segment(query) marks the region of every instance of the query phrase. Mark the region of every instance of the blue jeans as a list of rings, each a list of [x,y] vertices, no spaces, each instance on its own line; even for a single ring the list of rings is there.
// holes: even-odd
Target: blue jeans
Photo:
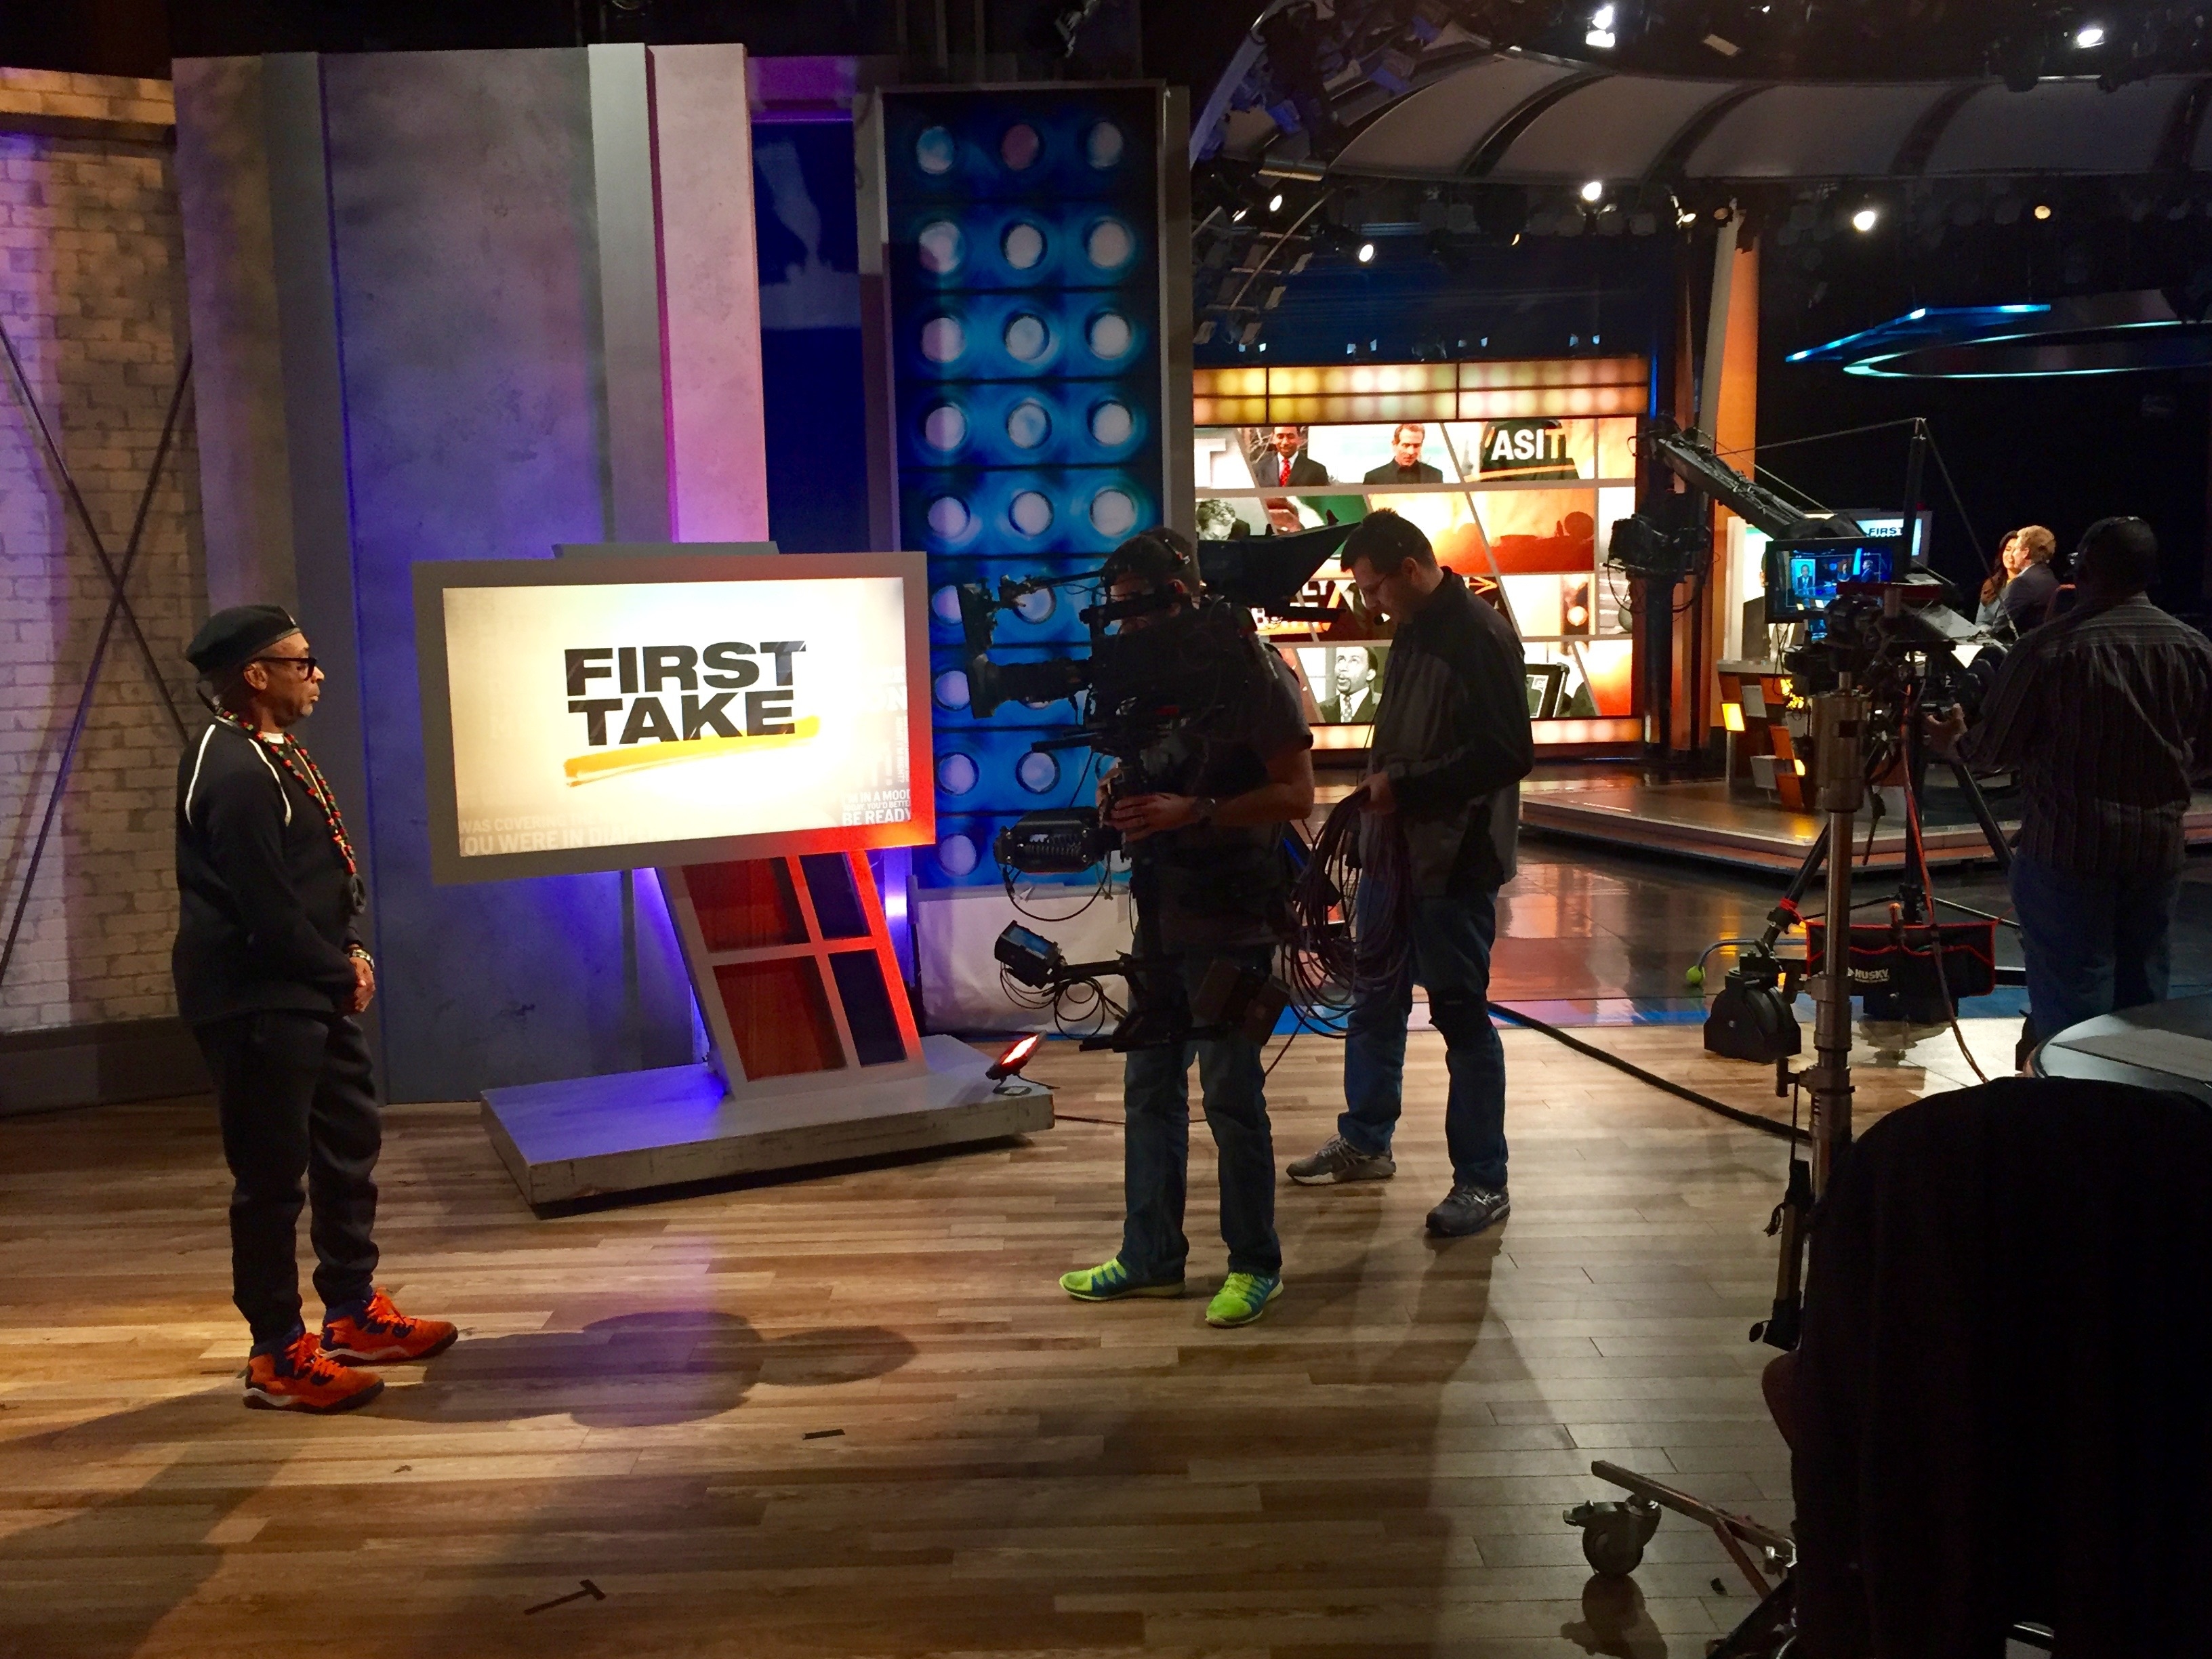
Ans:
[[[2168,994],[2171,963],[2170,928],[2179,894],[2180,873],[2121,877],[2084,877],[2068,874],[2030,857],[2015,854],[2009,878],[2010,893],[2021,929],[2027,980],[2030,1017],[2038,1038],[2047,1039],[2074,1024],[2111,1012],[2163,1000]]]
[[[1505,1080],[1503,1048],[1486,1009],[1491,953],[1496,930],[1495,889],[1463,896],[1413,900],[1410,961],[1394,983],[1354,997],[1345,1049],[1346,1110],[1339,1119],[1339,1132],[1352,1146],[1371,1155],[1387,1154],[1401,1109],[1402,1073],[1413,982],[1418,980],[1428,990],[1431,1021],[1446,1040],[1449,1086],[1444,1127],[1455,1181],[1503,1191],[1507,1182],[1507,1146],[1504,1133]]]
[[[1223,1037],[1130,1052],[1125,1060],[1125,1226],[1119,1259],[1134,1279],[1149,1282],[1182,1279],[1188,1246],[1182,1229],[1188,1163],[1189,1111],[1187,1074],[1194,1051],[1199,1065],[1205,1116],[1216,1142],[1221,1229],[1231,1271],[1273,1275],[1280,1271],[1281,1254],[1273,1224],[1275,1172],[1270,1127],[1263,1094],[1260,1045],[1238,1033]],[[1192,953],[1181,961],[1179,981],[1166,987],[1167,994],[1188,997],[1202,980],[1212,957]],[[1230,959],[1271,972],[1274,951],[1264,947],[1219,952]]]

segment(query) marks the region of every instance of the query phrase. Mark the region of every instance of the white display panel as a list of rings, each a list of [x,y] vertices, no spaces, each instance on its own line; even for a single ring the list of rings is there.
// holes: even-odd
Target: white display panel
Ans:
[[[735,561],[672,556],[416,566],[416,597],[434,876],[445,882],[927,842],[933,830],[929,790],[913,787],[927,759],[923,560],[914,555],[798,556]]]

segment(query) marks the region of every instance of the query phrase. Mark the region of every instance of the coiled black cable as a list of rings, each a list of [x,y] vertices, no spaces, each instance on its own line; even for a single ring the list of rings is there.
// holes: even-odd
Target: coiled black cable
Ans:
[[[1406,972],[1410,949],[1412,896],[1406,836],[1393,814],[1368,818],[1364,788],[1350,794],[1332,809],[1313,843],[1291,894],[1291,941],[1285,953],[1285,978],[1303,1019],[1328,1022],[1359,993],[1384,991]]]

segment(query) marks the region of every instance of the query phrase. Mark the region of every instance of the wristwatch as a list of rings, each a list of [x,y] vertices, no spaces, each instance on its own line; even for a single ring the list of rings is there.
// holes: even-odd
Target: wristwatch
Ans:
[[[1194,821],[1204,823],[1212,823],[1220,806],[1220,802],[1218,798],[1208,796],[1194,797]]]

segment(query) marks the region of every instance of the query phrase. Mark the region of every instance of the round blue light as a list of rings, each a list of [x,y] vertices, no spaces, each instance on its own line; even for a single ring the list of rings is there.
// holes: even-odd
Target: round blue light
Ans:
[[[964,254],[964,240],[958,228],[948,221],[939,220],[925,226],[917,235],[917,252],[920,263],[925,270],[940,276],[951,274],[961,266]]]
[[[1021,619],[1034,625],[1042,623],[1050,618],[1056,610],[1056,595],[1054,589],[1047,588],[1028,592],[1015,602],[1015,611]]]
[[[1042,260],[1046,248],[1046,237],[1041,228],[1030,221],[1016,221],[1006,229],[1001,239],[1001,252],[1010,268],[1018,271],[1030,270]]]
[[[1032,313],[1020,312],[1009,318],[1001,336],[1008,354],[1019,362],[1030,365],[1041,362],[1048,355],[1052,343],[1049,327],[1042,318]]]
[[[1023,788],[1032,793],[1042,794],[1054,790],[1059,781],[1061,772],[1057,761],[1050,752],[1032,751],[1023,756],[1015,769],[1017,781]]]
[[[1009,505],[1008,517],[1014,528],[1025,536],[1035,537],[1042,535],[1051,526],[1054,515],[1050,501],[1041,491],[1027,490],[1017,493]]]
[[[979,767],[972,757],[965,753],[956,751],[939,757],[936,768],[936,777],[939,787],[946,793],[956,796],[966,794],[975,788],[980,775]]]
[[[941,126],[933,126],[921,134],[915,142],[915,161],[923,172],[933,176],[941,175],[950,171],[957,158],[957,143],[948,131]]]
[[[1099,270],[1109,272],[1118,270],[1128,263],[1135,252],[1135,238],[1128,227],[1119,220],[1109,217],[1102,219],[1090,228],[1085,241],[1085,254],[1091,264]]]
[[[922,428],[925,441],[933,448],[948,453],[958,448],[968,435],[968,424],[965,414],[957,404],[947,403],[933,407],[924,416]]]
[[[921,331],[920,343],[923,356],[933,362],[942,365],[952,363],[962,356],[966,348],[965,328],[957,318],[940,314],[926,320]]]
[[[1033,449],[1046,442],[1051,434],[1052,425],[1049,413],[1042,404],[1033,399],[1024,399],[1012,406],[1006,415],[1006,428],[1008,439],[1019,449]]]
[[[973,518],[965,502],[955,496],[940,496],[932,502],[927,515],[930,528],[940,539],[955,542],[963,538],[972,527]]]
[[[1025,171],[1037,161],[1042,152],[1042,142],[1035,128],[1025,123],[1018,123],[1007,130],[1001,141],[1000,149],[1001,159],[1008,167],[1017,172]]]
[[[1089,515],[1094,528],[1104,535],[1116,538],[1127,535],[1134,528],[1137,519],[1137,506],[1133,498],[1123,489],[1109,486],[1097,492],[1091,504]]]
[[[1091,411],[1090,425],[1092,436],[1097,442],[1107,447],[1117,447],[1129,441],[1135,430],[1135,416],[1127,405],[1110,399],[1100,403]]]
[[[963,877],[973,872],[979,863],[979,851],[974,841],[966,835],[957,833],[945,837],[939,842],[935,850],[939,866],[952,877]]]
[[[963,671],[951,670],[937,676],[933,685],[933,698],[941,707],[951,711],[963,710],[969,705],[970,695],[967,677]]]
[[[1126,148],[1125,136],[1120,128],[1110,121],[1101,120],[1092,126],[1086,136],[1085,147],[1086,158],[1091,167],[1101,170],[1110,168],[1121,161]]]
[[[1133,344],[1133,331],[1126,318],[1115,312],[1104,311],[1091,319],[1086,331],[1086,338],[1094,355],[1103,361],[1114,362],[1127,355]]]
[[[961,622],[959,597],[956,585],[948,584],[937,589],[932,596],[932,610],[939,619],[956,625]]]

